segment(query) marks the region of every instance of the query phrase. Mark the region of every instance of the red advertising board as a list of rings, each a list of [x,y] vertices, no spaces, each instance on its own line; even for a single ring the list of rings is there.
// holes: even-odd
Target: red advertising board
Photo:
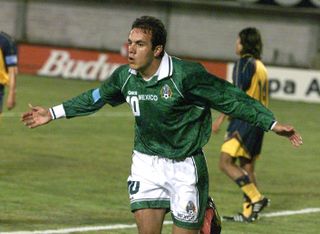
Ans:
[[[19,69],[20,73],[54,77],[61,77],[67,79],[99,80],[106,80],[112,72],[119,66],[127,62],[126,58],[119,53],[111,52],[102,52],[90,50],[76,49],[44,46],[25,44],[19,44]],[[227,63],[222,63],[207,61],[202,61],[196,60],[203,64],[209,72],[213,73],[222,78],[226,79]]]

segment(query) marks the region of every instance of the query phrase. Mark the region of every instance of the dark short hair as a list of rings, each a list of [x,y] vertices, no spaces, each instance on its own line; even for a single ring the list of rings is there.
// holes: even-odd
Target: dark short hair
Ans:
[[[254,58],[259,59],[261,59],[262,52],[263,48],[263,45],[261,37],[259,30],[253,27],[249,27],[240,31],[239,36],[240,37],[240,41],[243,47],[241,53],[241,55],[247,54],[251,54]]]
[[[163,46],[163,50],[161,54],[160,53],[161,58],[164,54],[164,51],[166,43],[167,32],[164,25],[161,20],[151,16],[143,16],[139,18],[138,18],[133,22],[132,27],[131,29],[136,28],[145,29],[143,30],[150,31],[152,35],[151,41],[152,43],[152,49],[155,49],[156,46],[161,45]]]

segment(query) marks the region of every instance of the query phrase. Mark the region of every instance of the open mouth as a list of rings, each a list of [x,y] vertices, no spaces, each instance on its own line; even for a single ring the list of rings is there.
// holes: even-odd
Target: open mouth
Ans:
[[[134,62],[134,58],[129,56],[128,59],[129,63],[133,63]]]

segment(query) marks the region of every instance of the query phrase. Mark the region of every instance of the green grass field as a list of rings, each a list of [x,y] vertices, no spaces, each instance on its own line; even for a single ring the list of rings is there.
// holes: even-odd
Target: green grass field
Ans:
[[[52,229],[64,229],[73,227],[102,226],[113,224],[133,224],[134,220],[129,209],[126,181],[130,168],[131,161],[130,157],[133,143],[133,118],[127,104],[114,108],[107,106],[94,115],[70,120],[57,120],[46,126],[30,130],[20,122],[20,114],[27,109],[28,102],[37,105],[52,106],[85,90],[100,85],[96,82],[90,82],[19,75],[17,96],[18,106],[11,112],[5,110],[0,123],[0,232],[27,231],[36,231]],[[304,138],[304,145],[298,149],[293,148],[287,140],[269,132],[266,136],[263,153],[257,164],[257,174],[261,191],[272,200],[271,206],[265,209],[264,213],[297,210],[308,208],[320,208],[320,142],[319,123],[320,109],[319,104],[313,104],[279,101],[273,100],[270,106],[280,121],[293,124]],[[217,167],[220,146],[223,140],[224,130],[212,137],[205,149],[210,173],[210,190],[222,215],[230,215],[240,211],[242,197],[239,189]],[[229,234],[250,233],[319,233],[319,223],[320,213],[314,213],[275,217],[262,217],[257,223],[247,224],[223,223],[223,233]],[[123,233],[130,234],[137,233],[136,228],[105,231],[93,231],[85,233]],[[171,225],[166,225],[162,233],[171,233]],[[219,113],[213,112],[214,117]]]

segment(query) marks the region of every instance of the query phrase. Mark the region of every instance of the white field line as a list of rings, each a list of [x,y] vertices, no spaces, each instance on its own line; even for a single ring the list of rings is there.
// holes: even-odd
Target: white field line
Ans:
[[[274,217],[285,216],[296,215],[301,214],[314,213],[320,212],[320,208],[307,208],[305,209],[293,211],[283,211],[268,213],[262,214],[259,216],[264,217]]]
[[[136,224],[116,224],[112,225],[99,226],[83,227],[78,227],[63,229],[48,230],[36,231],[25,231],[5,232],[0,232],[2,234],[65,234],[78,232],[95,231],[111,230],[124,229],[136,228]],[[261,214],[261,217],[271,217],[286,216],[303,214],[314,213],[320,212],[320,208],[306,208],[306,209],[291,211],[282,211],[269,213]],[[165,220],[164,225],[172,224],[172,222],[170,221],[166,221]]]

